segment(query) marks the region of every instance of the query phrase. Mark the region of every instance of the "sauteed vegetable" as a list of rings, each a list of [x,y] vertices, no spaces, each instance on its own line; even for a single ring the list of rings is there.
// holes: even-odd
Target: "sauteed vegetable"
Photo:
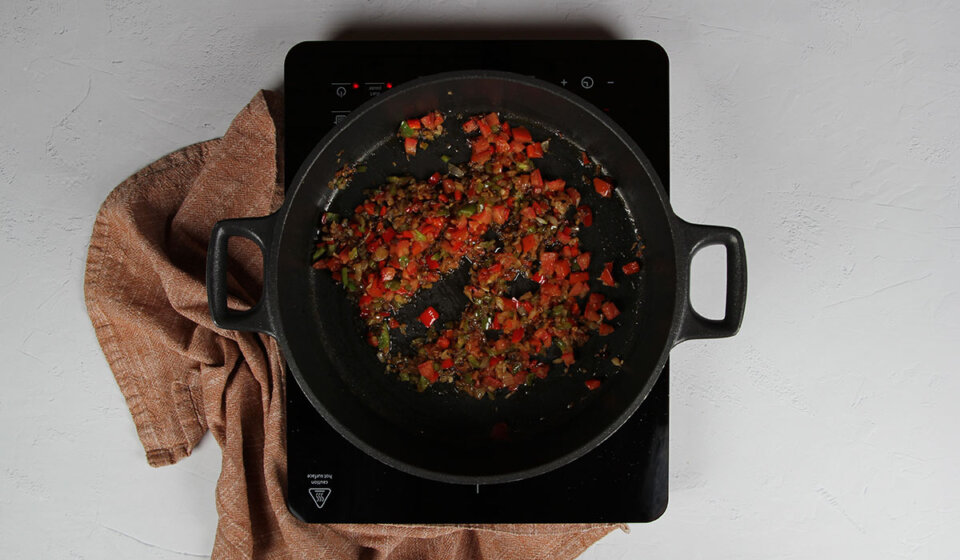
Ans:
[[[315,269],[327,269],[355,301],[368,328],[367,338],[389,370],[423,389],[436,382],[449,383],[478,398],[501,389],[512,390],[548,375],[552,361],[568,368],[592,333],[609,336],[620,309],[591,287],[616,285],[613,263],[596,262],[579,245],[579,232],[593,225],[592,209],[581,203],[581,193],[560,178],[545,177],[535,164],[549,149],[549,140],[536,141],[527,129],[501,120],[496,113],[468,118],[462,126],[471,137],[471,160],[460,166],[448,163],[448,168],[421,181],[412,177],[389,177],[387,183],[370,192],[349,218],[325,213],[313,256]],[[396,318],[398,310],[412,302],[418,290],[427,290],[460,266],[469,266],[469,279],[463,290],[470,302],[459,316],[444,316],[431,306],[418,311],[418,320],[426,329],[426,335],[414,341],[412,353],[399,352],[391,347],[391,332],[407,330]],[[445,118],[437,111],[420,118],[401,122],[398,134],[409,157],[443,132]],[[601,196],[610,196],[615,184],[608,179],[596,177],[592,185]],[[640,272],[640,262],[631,261],[619,267],[617,274],[631,275]],[[587,379],[584,384],[592,390],[600,386],[600,380]]]

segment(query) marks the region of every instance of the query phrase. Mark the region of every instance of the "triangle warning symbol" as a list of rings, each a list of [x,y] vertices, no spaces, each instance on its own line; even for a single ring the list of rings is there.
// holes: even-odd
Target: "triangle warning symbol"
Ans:
[[[316,487],[312,488],[309,488],[309,493],[314,502],[318,508],[323,508],[328,498],[332,492],[331,488],[321,487]]]

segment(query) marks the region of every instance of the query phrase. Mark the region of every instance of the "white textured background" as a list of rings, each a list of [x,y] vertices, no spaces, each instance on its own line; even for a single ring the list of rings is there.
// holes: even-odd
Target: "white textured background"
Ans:
[[[747,241],[750,283],[746,321],[738,338],[684,344],[673,353],[670,506],[660,521],[607,537],[583,558],[960,558],[960,375],[960,32],[960,8],[956,2],[699,2],[610,0],[589,2],[407,1],[266,2],[101,0],[31,2],[7,0],[0,3],[0,417],[0,556],[7,558],[178,558],[209,555],[216,518],[212,493],[219,470],[219,450],[210,437],[181,465],[155,470],[147,467],[125,405],[95,341],[83,304],[81,283],[86,246],[96,209],[112,187],[141,166],[183,145],[219,135],[257,89],[281,84],[284,53],[300,40],[330,38],[348,24],[511,22],[602,25],[621,38],[653,38],[671,54],[672,203],[687,220],[737,226]],[[715,310],[720,290],[700,280],[696,294]],[[715,257],[696,269],[702,279],[719,274]]]

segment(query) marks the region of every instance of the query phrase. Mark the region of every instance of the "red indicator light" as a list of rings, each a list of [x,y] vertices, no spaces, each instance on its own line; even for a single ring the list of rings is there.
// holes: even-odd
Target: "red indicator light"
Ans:
[[[359,89],[359,83],[353,83],[352,86],[353,89]]]
[[[392,83],[388,82],[386,84],[386,88],[390,89],[391,88],[393,87]]]

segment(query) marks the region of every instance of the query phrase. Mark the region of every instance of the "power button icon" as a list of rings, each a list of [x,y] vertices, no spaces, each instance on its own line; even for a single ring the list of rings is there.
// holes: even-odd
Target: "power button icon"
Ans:
[[[584,76],[581,80],[581,84],[582,88],[587,89],[589,89],[593,87],[594,83],[594,79],[590,76]]]

